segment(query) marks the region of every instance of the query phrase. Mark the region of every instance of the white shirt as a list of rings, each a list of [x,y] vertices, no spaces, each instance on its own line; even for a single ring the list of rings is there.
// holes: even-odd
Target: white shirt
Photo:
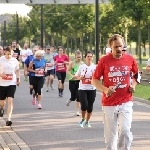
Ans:
[[[26,60],[28,56],[32,55],[32,51],[30,49],[24,50],[26,49],[22,49],[20,52],[20,54],[22,58],[22,62],[26,62],[24,61]]]
[[[78,70],[75,75],[76,76],[83,76],[86,78],[84,80],[80,80],[79,86],[79,90],[94,90],[97,88],[91,84],[92,76],[96,68],[96,66],[97,65],[93,64],[89,66],[85,65],[87,64],[83,64],[81,65],[80,65]]]
[[[17,59],[12,57],[13,58],[8,59],[7,60],[5,56],[1,56],[3,57],[0,57],[0,74],[5,73],[7,76],[7,78],[4,78],[0,77],[0,86],[3,86],[16,85],[16,75],[15,71],[19,69],[19,63]]]

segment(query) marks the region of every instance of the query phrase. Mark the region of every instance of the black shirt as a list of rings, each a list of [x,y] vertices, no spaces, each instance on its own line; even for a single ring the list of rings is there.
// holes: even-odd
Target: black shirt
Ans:
[[[20,51],[17,47],[14,51],[13,49],[14,52],[13,57],[17,59],[19,62]]]

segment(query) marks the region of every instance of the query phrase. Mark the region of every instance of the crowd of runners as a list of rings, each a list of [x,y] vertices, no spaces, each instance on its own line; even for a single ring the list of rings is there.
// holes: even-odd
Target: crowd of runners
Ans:
[[[109,38],[108,43],[107,54],[101,58],[97,65],[93,63],[94,56],[91,51],[87,51],[82,60],[82,53],[78,50],[75,51],[75,59],[71,60],[65,53],[65,49],[60,45],[56,50],[55,46],[48,46],[44,49],[42,49],[38,46],[33,46],[32,50],[28,48],[28,44],[25,43],[23,49],[20,50],[17,46],[16,41],[12,41],[11,46],[4,48],[0,46],[0,115],[3,118],[6,100],[8,101],[7,116],[6,126],[11,126],[12,123],[11,118],[13,107],[13,99],[15,94],[16,88],[20,83],[20,64],[24,70],[24,80],[29,82],[29,92],[32,96],[32,105],[37,105],[37,109],[42,109],[42,98],[44,93],[42,90],[45,85],[47,93],[50,90],[58,90],[58,96],[62,97],[64,93],[63,92],[65,87],[64,84],[67,72],[69,81],[70,98],[66,102],[66,106],[69,106],[75,100],[75,115],[78,116],[81,114],[81,120],[77,126],[90,128],[91,126],[89,121],[92,114],[94,101],[96,96],[96,89],[101,91],[103,93],[102,100],[102,106],[104,114],[104,131],[107,150],[111,150],[124,149],[129,150],[132,140],[132,134],[130,131],[132,119],[132,108],[133,104],[132,99],[132,94],[135,90],[136,86],[139,82],[140,75],[136,61],[132,56],[125,53],[126,49],[124,41],[121,35],[116,34]],[[54,89],[53,83],[56,76],[58,80],[58,89]],[[118,132],[118,124],[119,126],[119,135]],[[131,80],[131,75],[132,77],[132,83]]]

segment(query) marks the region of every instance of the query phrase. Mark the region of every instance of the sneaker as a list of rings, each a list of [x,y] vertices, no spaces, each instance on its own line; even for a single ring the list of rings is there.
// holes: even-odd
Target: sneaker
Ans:
[[[62,97],[62,93],[60,91],[59,93],[59,97]]]
[[[36,105],[36,97],[33,97],[32,102],[33,105]]]
[[[10,121],[6,121],[6,126],[11,126],[12,122]]]
[[[81,123],[80,121],[78,125],[83,128],[84,127],[85,119],[82,119]]]
[[[50,86],[52,91],[53,89],[54,91],[54,88],[52,84]]]
[[[0,112],[0,117],[3,117],[4,113],[4,111],[1,107]]]
[[[80,115],[79,111],[76,111],[75,114],[76,116],[80,116]]]
[[[71,100],[67,100],[66,106],[70,106],[69,105],[71,102]]]
[[[88,122],[90,121],[86,121],[85,126],[89,128],[91,127],[90,123]]]
[[[28,77],[24,77],[24,81],[28,81]]]
[[[38,109],[42,109],[42,108],[41,104],[38,104]]]

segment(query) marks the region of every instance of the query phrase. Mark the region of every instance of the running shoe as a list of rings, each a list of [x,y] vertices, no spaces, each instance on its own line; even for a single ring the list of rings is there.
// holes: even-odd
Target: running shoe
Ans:
[[[28,81],[28,77],[24,77],[24,81]]]
[[[10,121],[6,121],[6,126],[11,126],[12,122]]]
[[[36,105],[36,97],[33,97],[32,102],[33,105]]]
[[[62,93],[60,91],[58,95],[60,96],[58,97],[62,97]]]
[[[75,114],[76,116],[80,116],[80,112],[78,111],[76,111]]]
[[[4,111],[1,107],[0,112],[0,117],[3,117],[4,113]]]
[[[78,125],[83,128],[84,127],[85,119],[82,119],[81,122],[80,121]]]
[[[87,122],[86,120],[85,125],[86,127],[91,128],[91,126],[88,120]]]
[[[54,88],[52,84],[50,86],[52,91],[53,89],[54,91]]]
[[[71,102],[70,98],[69,100],[67,100],[66,106],[70,106],[69,105]]]
[[[41,104],[38,104],[38,109],[42,109],[42,108]]]

